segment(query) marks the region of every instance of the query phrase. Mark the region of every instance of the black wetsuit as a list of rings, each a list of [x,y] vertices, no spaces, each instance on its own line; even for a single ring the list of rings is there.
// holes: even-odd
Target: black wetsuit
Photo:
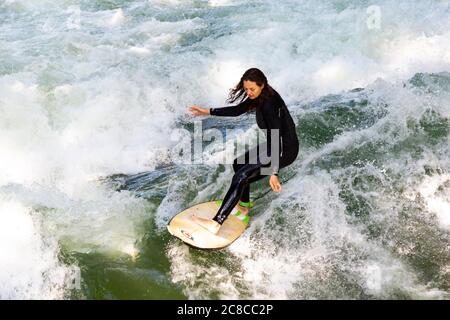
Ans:
[[[299,151],[299,143],[296,132],[294,122],[281,96],[275,90],[273,95],[262,103],[256,99],[255,100],[247,99],[238,105],[229,107],[219,108],[210,108],[210,114],[216,116],[239,116],[249,111],[252,106],[256,106],[256,120],[259,128],[263,130],[266,134],[267,142],[259,145],[255,148],[246,152],[244,156],[239,157],[234,160],[233,167],[235,173],[232,179],[231,185],[223,200],[218,212],[213,219],[220,224],[222,224],[239,201],[245,202],[249,202],[250,192],[249,184],[261,179],[270,174],[278,174],[278,170],[289,165],[295,161]],[[278,154],[279,158],[271,157],[272,143],[272,134],[278,138]],[[245,157],[245,164],[242,157]]]

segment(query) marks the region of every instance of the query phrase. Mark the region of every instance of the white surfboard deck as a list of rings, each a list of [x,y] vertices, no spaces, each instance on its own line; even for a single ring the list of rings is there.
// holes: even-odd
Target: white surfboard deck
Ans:
[[[216,201],[211,201],[198,204],[182,211],[172,218],[168,224],[167,228],[170,233],[184,242],[194,247],[202,249],[220,249],[228,246],[236,240],[246,229],[248,224],[243,221],[236,216],[237,210],[233,208],[233,211],[227,218],[222,225],[217,234],[213,234],[201,226],[195,223],[192,219],[192,215],[194,212],[197,216],[212,219],[218,211],[220,204]]]

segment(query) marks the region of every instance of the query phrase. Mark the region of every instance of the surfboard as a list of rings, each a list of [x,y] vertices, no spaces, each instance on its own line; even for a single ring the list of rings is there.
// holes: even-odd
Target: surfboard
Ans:
[[[173,217],[169,222],[167,226],[169,233],[178,238],[187,244],[200,249],[221,249],[227,247],[242,235],[248,226],[248,217],[242,215],[235,207],[222,225],[217,234],[213,234],[201,226],[195,223],[192,219],[192,214],[196,214],[197,216],[211,219],[215,216],[219,209],[221,204],[221,200],[216,200],[197,204],[184,210]]]

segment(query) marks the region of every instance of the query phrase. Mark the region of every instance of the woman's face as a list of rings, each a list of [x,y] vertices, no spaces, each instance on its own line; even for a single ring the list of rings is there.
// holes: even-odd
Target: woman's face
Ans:
[[[254,82],[249,80],[244,80],[243,84],[245,92],[250,99],[256,99],[261,93],[264,87],[264,85],[263,83],[261,87]]]

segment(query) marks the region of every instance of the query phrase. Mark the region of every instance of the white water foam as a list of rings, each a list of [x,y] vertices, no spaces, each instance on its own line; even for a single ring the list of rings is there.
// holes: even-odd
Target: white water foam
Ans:
[[[9,199],[1,197],[0,207],[5,208],[0,225],[10,226],[23,223],[24,231],[19,233],[9,254],[30,243],[53,237],[75,251],[110,250],[132,251],[134,241],[143,233],[139,229],[148,209],[145,204],[127,193],[111,193],[94,181],[99,177],[115,173],[133,173],[149,170],[165,159],[164,150],[176,143],[168,140],[178,118],[185,115],[185,106],[195,103],[210,106],[223,106],[229,86],[233,86],[246,68],[256,66],[265,71],[270,81],[288,102],[295,102],[370,84],[379,78],[392,82],[407,79],[418,72],[448,71],[450,63],[450,25],[448,2],[381,1],[377,3],[381,11],[380,29],[367,29],[367,6],[356,3],[347,7],[333,1],[287,1],[280,2],[204,1],[210,14],[180,18],[178,9],[191,10],[199,3],[188,1],[140,1],[132,4],[149,14],[145,18],[139,17],[124,2],[122,8],[97,10],[79,5],[79,14],[67,2],[7,0],[0,7],[0,19],[16,14],[17,19],[5,19],[0,43],[9,53],[0,50],[1,70],[9,70],[0,76],[0,191],[13,198],[13,210]],[[63,272],[56,258],[58,245],[43,246],[28,256],[34,262],[43,254],[49,257],[44,265],[28,263],[30,277],[22,281],[9,266],[0,293],[1,297],[62,297],[62,291],[51,287],[63,286],[63,281],[50,282],[39,275],[44,270]],[[257,286],[251,290],[256,297],[289,297],[295,286],[284,274],[274,271],[278,285],[268,285],[266,292]],[[377,292],[385,285],[378,282],[377,268],[386,269],[384,261],[362,266],[361,276],[372,290]],[[393,274],[404,272],[407,279],[396,287],[403,288],[415,281],[409,271],[388,257],[386,261],[395,263]],[[255,282],[250,276],[261,279],[264,271],[251,272],[255,258],[242,262],[250,284]],[[227,279],[220,297],[237,296]],[[330,219],[338,219],[343,234],[353,234],[335,211]],[[268,257],[275,268],[286,265],[280,256]],[[159,19],[151,14],[152,6],[173,19]],[[312,257],[329,255],[320,245],[312,250]],[[428,205],[431,212],[439,212],[444,204],[431,201]],[[29,213],[34,211],[33,217],[42,228],[31,227]],[[166,200],[156,214],[167,214]],[[296,189],[298,181],[286,187],[286,192]],[[13,263],[20,265],[22,257],[14,256]],[[427,190],[421,190],[425,197],[430,196]],[[43,212],[32,209],[44,206]],[[375,92],[385,95],[383,88]],[[330,200],[325,194],[321,202]],[[421,113],[412,107],[409,112]],[[303,271],[295,269],[300,278]]]
[[[8,200],[0,196],[0,217],[1,221],[0,228],[0,263],[2,270],[0,274],[0,299],[61,299],[65,297],[67,288],[80,281],[73,276],[78,274],[76,267],[68,267],[61,264],[58,259],[59,246],[54,239],[46,239],[42,237],[30,210],[17,202]]]

